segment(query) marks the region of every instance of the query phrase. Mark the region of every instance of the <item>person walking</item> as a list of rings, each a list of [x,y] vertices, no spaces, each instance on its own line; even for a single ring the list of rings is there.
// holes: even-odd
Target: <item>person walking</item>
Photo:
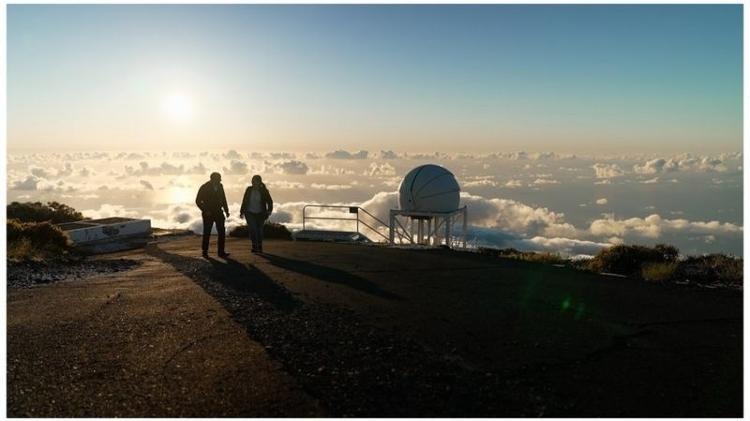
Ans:
[[[210,180],[202,185],[199,189],[196,198],[196,205],[201,209],[203,223],[202,256],[208,258],[208,252],[209,240],[213,225],[216,225],[218,236],[218,255],[221,257],[226,257],[230,254],[225,251],[225,221],[224,212],[228,218],[230,215],[224,190],[221,181],[221,175],[217,172],[213,172],[210,176]]]
[[[266,220],[273,211],[273,202],[271,196],[260,175],[254,175],[251,180],[251,185],[245,191],[240,209],[240,217],[246,218],[253,253],[263,253],[263,227]]]

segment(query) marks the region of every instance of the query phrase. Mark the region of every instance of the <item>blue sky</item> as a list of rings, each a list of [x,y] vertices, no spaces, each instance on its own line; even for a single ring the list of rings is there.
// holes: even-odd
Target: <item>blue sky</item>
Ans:
[[[235,147],[283,150],[328,150],[335,146],[369,149],[472,151],[525,150],[628,152],[722,152],[742,149],[742,5],[536,5],[375,5],[371,6],[253,5],[190,6],[98,5],[58,6],[12,5],[8,7],[8,102],[9,148],[147,148],[152,145]],[[190,110],[178,121],[168,118],[161,104],[177,92]]]

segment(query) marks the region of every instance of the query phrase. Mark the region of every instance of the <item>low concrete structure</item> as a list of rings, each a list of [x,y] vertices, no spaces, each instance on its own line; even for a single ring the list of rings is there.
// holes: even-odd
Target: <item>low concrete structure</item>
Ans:
[[[75,246],[84,251],[91,253],[103,253],[130,249],[144,246],[152,238],[151,222],[147,219],[139,219],[119,217],[106,218],[58,224]]]

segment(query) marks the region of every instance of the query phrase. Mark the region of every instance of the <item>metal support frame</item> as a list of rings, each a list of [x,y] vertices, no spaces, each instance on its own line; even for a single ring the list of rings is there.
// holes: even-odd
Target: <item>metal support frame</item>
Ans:
[[[466,205],[453,211],[447,212],[420,212],[392,209],[389,216],[389,243],[394,244],[429,245],[434,246],[445,245],[449,247],[457,247],[466,248],[467,240],[467,226],[468,218]],[[405,217],[409,219],[409,230],[400,222],[399,217]],[[461,227],[461,231],[458,236],[453,235],[453,230],[457,225]],[[415,231],[415,220],[417,226]]]

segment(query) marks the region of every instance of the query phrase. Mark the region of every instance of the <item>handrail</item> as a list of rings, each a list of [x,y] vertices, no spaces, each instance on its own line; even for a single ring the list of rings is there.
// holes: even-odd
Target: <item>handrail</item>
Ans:
[[[356,221],[356,232],[359,233],[360,229],[359,227],[360,223],[382,237],[388,242],[390,238],[366,222],[360,219],[359,213],[361,211],[385,227],[389,226],[365,209],[357,205],[331,205],[313,204],[303,205],[303,220],[302,229],[305,230],[307,219],[328,220]],[[357,214],[356,218],[336,217],[310,216],[305,215],[308,207],[319,208],[349,209],[349,212]],[[352,212],[355,208],[356,212]]]

